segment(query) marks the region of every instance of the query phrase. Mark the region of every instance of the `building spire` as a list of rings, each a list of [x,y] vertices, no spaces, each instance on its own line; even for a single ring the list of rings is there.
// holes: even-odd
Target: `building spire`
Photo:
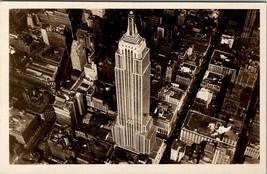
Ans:
[[[128,15],[128,22],[127,35],[134,36],[136,33],[137,35],[137,30],[135,22],[135,15],[133,11],[130,11]]]

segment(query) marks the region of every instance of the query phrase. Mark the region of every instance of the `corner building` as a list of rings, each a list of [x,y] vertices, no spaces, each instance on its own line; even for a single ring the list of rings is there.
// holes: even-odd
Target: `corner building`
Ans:
[[[146,154],[150,154],[151,151],[156,141],[156,129],[153,123],[153,119],[149,116],[150,98],[150,73],[151,69],[150,56],[150,50],[146,46],[146,41],[138,34],[135,22],[135,15],[131,10],[128,16],[128,25],[127,32],[123,35],[119,41],[118,49],[115,54],[115,80],[116,84],[117,106],[118,114],[116,123],[112,129],[113,140],[115,141],[117,145],[136,152]]]

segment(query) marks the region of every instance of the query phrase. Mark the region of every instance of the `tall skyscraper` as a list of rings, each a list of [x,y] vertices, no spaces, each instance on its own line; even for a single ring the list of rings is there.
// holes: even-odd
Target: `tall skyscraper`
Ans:
[[[32,15],[33,14],[29,13],[27,15],[27,25],[32,28],[34,28],[34,25]]]
[[[247,13],[243,29],[241,37],[243,38],[247,38],[250,37],[255,21],[257,14],[257,10],[248,10]]]
[[[86,53],[86,52],[82,44],[78,41],[74,40],[72,43],[71,49],[71,53],[70,55],[73,69],[81,71],[83,70],[86,63],[86,58],[87,60]]]
[[[43,40],[45,44],[49,45],[49,41],[46,29],[42,28],[41,27],[41,32]]]
[[[138,34],[135,22],[135,14],[131,11],[128,16],[128,26],[127,31],[121,38],[119,42],[118,49],[115,54],[115,78],[116,86],[117,106],[118,114],[116,123],[112,129],[113,140],[120,146],[143,154],[150,154],[151,150],[156,142],[156,129],[154,125],[151,116],[149,116],[150,98],[150,73],[151,69],[150,56],[150,50],[146,46],[146,41]]]

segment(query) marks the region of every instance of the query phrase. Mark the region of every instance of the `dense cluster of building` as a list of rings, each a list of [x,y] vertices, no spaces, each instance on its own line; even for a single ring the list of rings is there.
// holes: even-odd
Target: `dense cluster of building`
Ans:
[[[118,164],[199,163],[203,164],[260,163],[259,136],[259,10],[244,10],[237,14],[226,10],[156,10],[148,9],[129,11],[131,10],[93,9],[77,10],[73,9],[43,10],[11,9],[10,13],[9,58],[10,85],[9,122],[10,146],[10,164]],[[246,20],[242,22],[237,20],[243,15]]]

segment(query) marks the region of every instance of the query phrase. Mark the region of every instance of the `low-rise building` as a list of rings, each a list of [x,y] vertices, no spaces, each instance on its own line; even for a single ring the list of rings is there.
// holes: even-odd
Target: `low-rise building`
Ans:
[[[156,127],[157,131],[157,134],[166,138],[168,138],[170,137],[175,125],[177,118],[177,113],[178,111],[177,106],[171,103],[163,101],[160,101],[158,105],[154,112],[155,113],[155,117],[153,119],[153,123]]]
[[[77,101],[75,96],[75,92],[67,89],[61,88],[62,89],[58,91],[56,95],[54,104],[54,108],[56,115],[57,121],[61,124],[63,124],[75,126],[77,123],[79,119],[79,111]]]
[[[232,125],[228,126],[226,126],[225,121],[212,117],[205,115],[195,111],[189,111],[183,124],[181,131],[180,139],[188,144],[196,143],[198,144],[203,141],[222,143],[228,145],[232,147],[236,147],[237,141],[239,137],[238,136],[232,128]]]
[[[230,146],[223,144],[218,144],[220,145],[216,146],[214,153],[213,159],[212,160],[212,164],[230,164],[233,159],[235,150],[235,148],[233,148]]]
[[[173,142],[171,146],[171,154],[170,159],[174,161],[180,162],[183,157],[184,157],[186,148],[185,144],[181,141],[177,139],[174,141]]]
[[[20,111],[14,108],[13,110],[13,107],[10,111],[9,124],[9,133],[10,135],[15,137],[18,142],[24,145],[28,143],[35,133],[39,126],[39,121],[35,115],[29,113],[24,111]]]
[[[23,66],[10,68],[10,76],[12,76],[12,79],[18,83],[22,83],[22,84],[26,82],[35,86],[43,89],[51,93],[55,94],[56,91],[59,85],[59,79],[58,79],[61,73],[61,70],[60,65],[62,60],[67,56],[65,50],[64,52],[61,48],[55,49],[50,47],[46,49],[43,51],[37,53],[39,54],[33,54],[33,56],[37,59],[33,60],[32,58],[28,57],[28,58],[28,62]],[[17,56],[21,57],[23,55],[17,55]],[[27,59],[24,55],[23,59]],[[53,53],[50,52],[52,51]]]
[[[49,148],[51,152],[52,155],[57,157],[63,160],[67,160],[71,157],[75,158],[79,153],[80,149],[80,148],[77,141],[76,141],[70,133],[69,128],[62,127],[56,124],[52,127],[52,130],[50,134],[49,135],[48,142]]]
[[[214,116],[215,110],[217,105],[216,102],[216,93],[215,93],[209,89],[202,87],[198,92],[194,101],[194,102],[192,106],[192,110],[194,110],[210,116]]]
[[[207,70],[203,78],[201,85],[202,86],[213,91],[213,92],[218,93],[220,91],[222,84],[223,79],[223,75],[208,71]]]
[[[158,138],[156,138],[156,141],[154,147],[153,147],[149,156],[149,160],[150,159],[152,164],[159,164],[161,160],[167,145],[166,144],[162,139]]]
[[[214,50],[209,64],[208,70],[212,72],[220,74],[225,76],[226,75],[231,75],[231,82],[234,82],[235,80],[238,68],[238,66],[235,61],[235,57],[231,54],[230,53],[218,50]]]
[[[188,86],[189,87],[188,91],[190,89],[192,85],[194,80],[194,76],[196,71],[196,66],[191,65],[186,63],[183,64],[179,67],[177,72],[176,73],[176,78],[175,82],[179,84]]]
[[[171,83],[172,84],[162,87],[161,90],[159,92],[158,96],[159,100],[165,101],[173,104],[177,106],[178,113],[180,111],[186,97],[186,92],[178,87],[177,87]]]

